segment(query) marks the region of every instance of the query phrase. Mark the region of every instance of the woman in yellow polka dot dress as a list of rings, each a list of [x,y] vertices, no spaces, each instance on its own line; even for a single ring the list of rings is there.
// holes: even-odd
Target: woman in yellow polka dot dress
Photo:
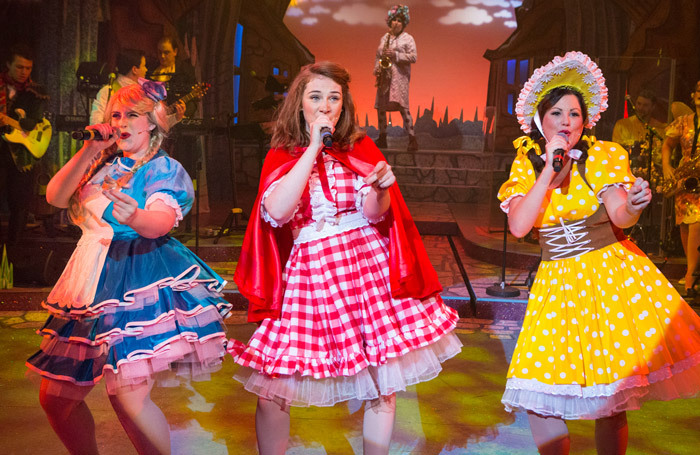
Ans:
[[[514,141],[517,152],[508,181],[499,190],[502,209],[508,214],[511,233],[520,238],[534,227],[539,229],[543,258],[531,291],[523,327],[508,372],[506,390],[502,400],[507,410],[527,410],[534,439],[541,453],[569,453],[569,439],[565,419],[596,419],[596,443],[599,453],[625,453],[627,442],[626,410],[638,409],[646,399],[667,400],[696,395],[700,389],[700,319],[649,259],[621,233],[621,229],[634,225],[652,197],[646,181],[631,174],[627,152],[621,146],[583,135],[583,129],[593,127],[607,106],[607,91],[601,71],[584,53],[570,52],[536,71],[522,90],[516,109],[521,128],[529,135]],[[562,152],[557,164],[556,152]]]

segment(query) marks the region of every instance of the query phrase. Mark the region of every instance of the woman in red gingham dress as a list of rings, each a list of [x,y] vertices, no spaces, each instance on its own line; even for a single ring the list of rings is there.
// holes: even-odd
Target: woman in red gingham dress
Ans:
[[[244,349],[235,353],[242,367],[235,378],[259,397],[255,425],[261,454],[284,454],[289,436],[289,406],[329,406],[352,398],[366,401],[363,432],[365,453],[388,453],[395,414],[395,393],[413,384],[435,378],[441,369],[441,363],[459,352],[462,345],[452,331],[458,319],[455,311],[445,306],[438,294],[441,288],[396,185],[394,174],[372,141],[361,133],[355,123],[354,105],[348,90],[349,74],[342,67],[325,61],[302,68],[278,114],[278,120],[262,173],[260,190],[234,279],[250,302],[249,320],[261,323]],[[333,146],[323,146],[323,133],[332,134]]]

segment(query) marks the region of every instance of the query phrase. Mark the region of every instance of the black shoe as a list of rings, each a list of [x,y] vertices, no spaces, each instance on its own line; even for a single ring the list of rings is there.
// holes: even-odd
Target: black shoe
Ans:
[[[686,288],[685,290],[685,294],[683,297],[686,301],[688,303],[692,303],[696,300],[697,294],[697,293],[694,288]]]
[[[378,138],[375,142],[375,143],[378,148],[388,148],[386,134],[380,134]]]
[[[411,152],[419,150],[418,149],[418,144],[415,135],[409,135],[409,140],[408,144],[407,151]]]

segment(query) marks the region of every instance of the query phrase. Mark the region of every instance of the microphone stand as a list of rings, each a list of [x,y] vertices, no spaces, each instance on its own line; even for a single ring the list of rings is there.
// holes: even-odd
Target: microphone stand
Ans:
[[[646,131],[647,155],[647,170],[646,174],[647,180],[651,188],[652,182],[653,152],[653,141],[655,136],[663,141],[663,137],[652,127],[648,123],[644,121],[638,113],[629,95],[624,99],[628,102],[633,114],[642,124]],[[652,191],[652,202],[645,212],[643,225],[637,225],[642,234],[643,250],[648,253],[651,231],[653,207],[653,188]],[[659,243],[659,252],[661,251],[661,247]]]
[[[196,203],[195,222],[195,254],[199,256],[200,225],[200,205],[201,201],[200,194],[200,176],[202,169],[202,160],[201,156],[197,159],[195,169],[195,199]]]
[[[647,163],[648,167],[647,174],[647,180],[652,191],[652,199],[645,213],[645,218],[648,234],[652,235],[652,225],[654,219],[653,215],[654,211],[654,196],[655,188],[652,188],[653,166],[654,166],[653,155],[654,150],[653,143],[655,137],[663,142],[663,137],[652,127],[648,123],[644,124],[647,131],[646,135],[648,146],[648,156]],[[661,228],[659,225],[658,235],[654,236],[656,239],[655,243],[658,248],[657,253],[660,257],[662,254],[662,246],[663,242],[661,234]],[[649,239],[645,234],[645,249],[649,248]],[[664,222],[662,216],[661,223]],[[653,226],[655,228],[658,226]]]
[[[236,175],[237,169],[235,161],[236,156],[235,149],[235,140],[233,137],[233,127],[232,127],[234,116],[231,112],[227,114],[226,132],[228,148],[231,164],[232,201],[233,205],[226,219],[220,228],[213,242],[215,244],[219,244],[218,243],[223,234],[230,234],[232,230],[239,228],[238,220],[238,216],[245,216],[242,209],[238,207],[238,201],[236,185]]]
[[[643,249],[648,255],[650,239],[652,232],[651,226],[653,207],[653,203],[650,203],[646,209],[644,215],[644,221],[641,226],[642,232],[642,237],[644,242]],[[652,171],[653,161],[652,157],[653,151],[653,141],[654,137],[650,130],[646,133],[647,153],[647,170],[646,174],[647,180],[651,188],[652,182]],[[649,130],[650,127],[642,122],[647,130]],[[641,122],[642,119],[637,116]],[[652,191],[652,197],[653,195],[653,189]]]
[[[506,252],[507,248],[508,222],[507,214],[504,217],[505,222],[504,226],[503,249],[502,264],[501,283],[495,283],[487,288],[486,289],[486,293],[492,296],[505,298],[510,297],[510,298],[520,296],[520,290],[506,284],[506,280],[505,276],[506,270],[506,260],[507,256]]]

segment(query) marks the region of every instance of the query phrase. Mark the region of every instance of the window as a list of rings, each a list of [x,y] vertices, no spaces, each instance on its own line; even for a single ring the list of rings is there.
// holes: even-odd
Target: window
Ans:
[[[529,60],[520,60],[519,63],[519,77],[520,85],[523,86],[527,81],[529,77]]]
[[[513,59],[507,61],[507,84],[510,85],[514,85],[515,83],[516,62],[517,61]]]
[[[514,100],[514,94],[512,93],[508,93],[507,98],[507,110],[509,114],[513,115],[514,111],[514,105],[515,107]]]
[[[505,104],[506,111],[511,115],[514,115],[515,111],[515,106],[517,102],[517,98],[520,91],[529,78],[529,66],[530,60],[528,59],[519,60],[515,59],[510,59],[506,61],[506,82],[503,93],[506,93]]]
[[[237,24],[236,28],[234,50],[234,78],[233,85],[234,107],[234,124],[238,123],[239,106],[240,84],[241,77],[240,72],[242,53],[242,47],[243,27],[241,24]]]

